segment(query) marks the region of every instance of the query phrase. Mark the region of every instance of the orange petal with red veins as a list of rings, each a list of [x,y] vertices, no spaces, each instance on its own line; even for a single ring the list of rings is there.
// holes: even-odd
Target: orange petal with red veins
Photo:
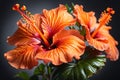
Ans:
[[[80,39],[84,40],[84,36],[82,36],[78,30],[71,29],[69,30],[63,30],[55,35],[56,36],[53,36],[55,40],[54,41],[57,41],[57,39],[61,39],[63,37],[70,36],[68,35],[73,35],[80,38]],[[61,36],[61,34],[62,34],[62,35]],[[54,42],[54,43],[55,43],[56,42]]]
[[[94,24],[96,23],[96,17],[94,15],[95,13],[91,11],[92,12],[87,12],[83,11],[83,6],[81,5],[82,6],[76,5],[74,7],[74,14],[76,18],[77,18],[79,23],[83,26],[88,27],[90,29],[94,28]]]
[[[41,59],[45,61],[46,62],[52,62],[52,64],[57,65],[59,65],[63,63],[71,62],[73,58],[73,57],[77,59],[80,59],[80,57],[84,52],[85,48],[85,44],[83,40],[81,40],[78,36],[77,38],[78,34],[74,29],[73,31],[71,30],[68,31],[61,31],[59,33],[55,34],[54,38],[53,39],[53,43],[51,47],[52,47],[54,48],[43,53],[42,51],[42,53],[38,53],[36,57],[39,59]],[[66,34],[64,33],[66,32]]]
[[[106,54],[107,54],[107,58],[110,58],[110,60],[114,61],[118,60],[119,56],[119,52],[116,46],[117,44],[118,46],[118,42],[109,34],[110,35],[105,35],[107,36],[109,40],[108,44],[109,46],[107,50],[105,50]]]
[[[105,51],[107,55],[107,58],[110,58],[110,60],[114,61],[118,60],[119,56],[119,52],[117,48],[113,43],[112,45],[110,41],[109,43],[109,48],[106,50]]]
[[[17,22],[17,24],[19,27],[17,31],[11,36],[7,39],[8,43],[12,45],[19,46],[19,45],[32,44],[38,44],[41,42],[39,40],[35,38],[35,35],[39,33],[37,31],[33,29],[33,27],[25,23],[24,24],[21,20]],[[34,17],[34,19],[36,23],[36,27],[39,27],[40,29],[40,15],[39,14],[35,14]]]
[[[63,5],[58,6],[60,7],[50,10],[48,10],[44,9],[43,12],[42,17],[41,15],[42,19],[42,25],[43,31],[45,36],[48,37],[49,36],[50,37],[54,35],[54,34],[68,26],[75,24],[75,20],[76,21],[71,14],[68,13],[66,7]]]
[[[39,44],[40,42],[40,41],[34,38],[34,36],[29,33],[30,32],[24,31],[20,28],[18,28],[18,29],[12,36],[8,37],[7,41],[9,44],[17,46],[29,44]],[[27,32],[27,33],[26,34],[26,32]]]
[[[98,33],[97,34],[95,38],[92,38],[88,29],[86,27],[86,38],[90,46],[92,46],[97,49],[101,51],[103,51],[107,49],[108,47],[108,40],[105,36],[101,35]],[[105,34],[104,33],[104,35],[105,35]]]
[[[5,58],[7,59],[9,64],[14,67],[18,69],[30,69],[37,65],[38,63],[36,59],[35,58],[37,47],[38,46],[34,46],[24,45],[25,46],[21,46],[9,51],[8,52],[4,54]]]

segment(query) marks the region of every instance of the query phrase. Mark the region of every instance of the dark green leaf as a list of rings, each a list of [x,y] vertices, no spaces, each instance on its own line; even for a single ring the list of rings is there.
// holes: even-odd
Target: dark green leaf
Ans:
[[[88,78],[92,75],[93,75],[93,71],[89,70],[90,65],[88,63],[84,63],[83,65],[84,67],[85,73]]]
[[[73,11],[71,7],[67,4],[66,5],[67,11],[70,13],[74,12]]]
[[[85,72],[84,67],[82,67],[80,71],[83,79],[86,79],[87,77],[86,73]]]
[[[78,61],[77,63],[70,63],[64,64],[56,68],[53,74],[53,80],[86,80],[91,76],[94,74],[105,65],[105,61],[106,61],[105,55],[99,54],[100,55],[96,55],[93,57],[88,57],[91,55],[89,55],[83,59]]]
[[[48,80],[46,78],[42,77],[42,80]]]
[[[24,72],[20,72],[14,76],[20,78],[24,80],[29,80],[29,76],[28,73]]]
[[[52,72],[52,67],[48,66],[47,67],[49,76]]]
[[[34,71],[34,75],[42,75],[45,71],[45,66],[42,62],[38,67],[36,67]]]
[[[81,27],[80,34],[84,36],[86,33],[86,31],[81,25],[80,29]]]
[[[45,73],[45,66],[42,62],[38,67],[36,67],[34,71],[34,75],[41,75]]]
[[[96,60],[90,60],[92,61],[88,61],[92,66],[101,67],[99,66],[104,66],[105,65],[104,62]]]
[[[39,80],[39,79],[38,75],[34,75],[30,77],[30,80]]]

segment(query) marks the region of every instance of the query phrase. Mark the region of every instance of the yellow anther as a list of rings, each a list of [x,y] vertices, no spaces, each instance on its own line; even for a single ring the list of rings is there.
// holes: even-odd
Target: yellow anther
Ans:
[[[24,4],[21,8],[22,11],[25,11],[27,9],[25,5]]]

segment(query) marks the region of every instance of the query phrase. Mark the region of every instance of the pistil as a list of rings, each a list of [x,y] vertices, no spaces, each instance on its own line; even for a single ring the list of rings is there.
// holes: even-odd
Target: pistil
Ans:
[[[26,6],[24,4],[21,8],[21,11],[20,8],[19,10],[20,6],[19,4],[15,4],[12,9],[15,10],[20,13],[21,16],[25,19],[26,19],[26,21],[30,23],[38,33],[44,42],[47,48],[48,47],[51,45],[49,43],[42,33],[39,29],[40,28],[36,27],[35,22],[28,17],[24,12],[26,10]]]
[[[92,37],[96,37],[95,36],[102,26],[106,24],[110,21],[112,16],[110,16],[116,12],[111,8],[106,8],[108,9],[101,14],[101,18],[99,20],[99,25],[96,30],[92,33]]]

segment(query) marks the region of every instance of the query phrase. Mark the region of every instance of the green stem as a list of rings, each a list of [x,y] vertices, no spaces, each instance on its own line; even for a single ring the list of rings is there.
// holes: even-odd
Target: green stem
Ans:
[[[47,80],[51,80],[51,71],[50,70],[51,68],[48,63],[46,66],[47,72],[46,70],[47,74]]]

